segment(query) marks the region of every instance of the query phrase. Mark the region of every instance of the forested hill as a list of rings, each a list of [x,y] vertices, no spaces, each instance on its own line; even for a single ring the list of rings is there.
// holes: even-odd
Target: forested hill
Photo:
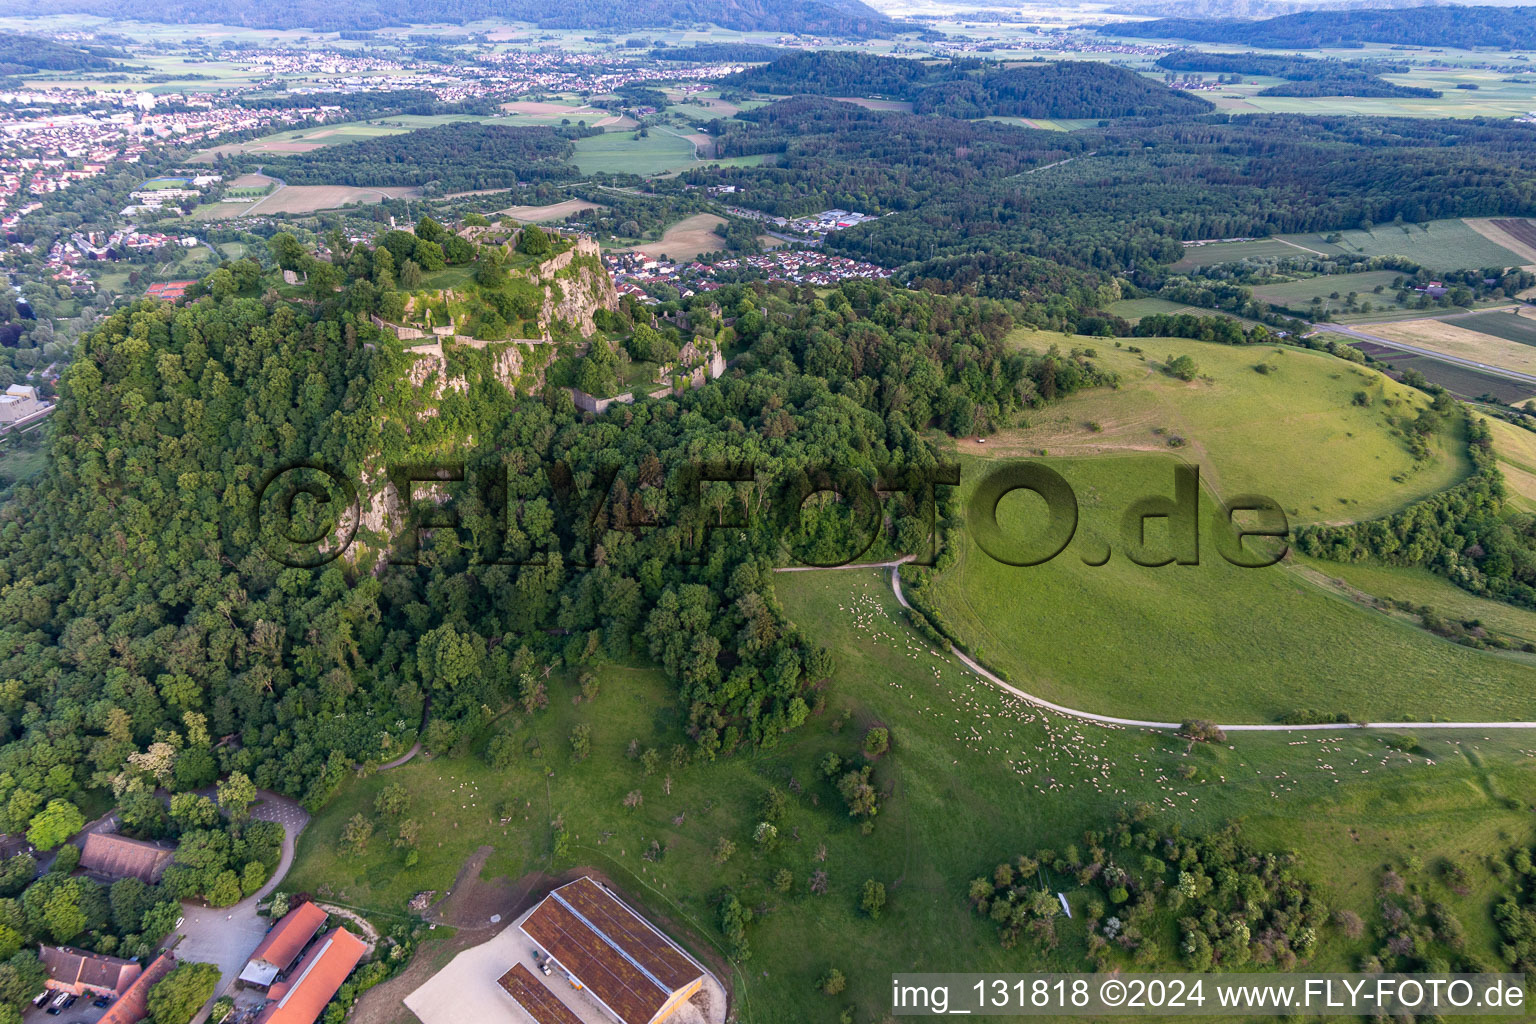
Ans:
[[[796,559],[833,563],[862,528],[843,504],[810,508],[800,529],[780,520],[809,467],[835,466],[873,485],[878,472],[936,465],[928,429],[971,435],[1104,377],[1080,354],[1031,355],[1006,342],[1018,322],[1053,323],[1043,305],[1007,304],[852,281],[823,295],[789,285],[729,285],[689,301],[690,322],[739,353],[725,378],[594,418],[578,412],[562,386],[510,388],[491,350],[451,346],[452,388],[409,375],[414,357],[369,318],[402,302],[390,247],[335,243],[333,264],[315,259],[289,234],[272,239],[274,258],[305,273],[306,284],[291,288],[248,258],[217,271],[180,307],[147,301],[115,313],[83,339],[61,383],[45,473],[0,506],[0,832],[21,834],[45,803],[85,805],[151,743],[166,753],[155,784],[182,793],[234,770],[318,808],[358,763],[379,763],[409,745],[430,696],[426,748],[444,753],[513,702],[529,713],[553,699],[543,668],[562,663],[580,672],[614,660],[651,659],[677,686],[674,709],[705,757],[772,742],[807,719],[815,685],[833,672],[830,654],[783,617],[768,572],[791,545]],[[392,535],[364,526],[357,561],[276,560],[263,537],[331,535],[333,518],[314,532],[284,529],[281,495],[262,502],[265,475],[318,459],[351,481],[384,480],[384,468],[463,458],[470,483],[446,496],[463,529],[393,532],[411,555],[386,565]],[[632,302],[606,314],[582,365],[617,344],[679,344],[681,335]],[[924,550],[933,513],[920,484],[884,504],[891,533],[870,554]],[[475,253],[479,289],[514,289],[496,248]],[[702,463],[756,468],[757,480],[703,484],[690,473]],[[1092,289],[1051,296],[1057,306],[1098,301]],[[308,475],[278,487],[324,485]],[[750,507],[762,513],[719,531]]]
[[[12,74],[44,70],[68,71],[86,69],[109,68],[114,65],[109,56],[126,56],[104,47],[76,47],[33,36],[0,32],[0,74]]]
[[[1181,39],[1203,42],[1253,45],[1268,48],[1306,48],[1360,45],[1366,43],[1469,48],[1477,47],[1528,48],[1536,20],[1536,7],[1477,7],[1447,6],[1390,10],[1314,11],[1285,15],[1261,21],[1205,20],[1175,18],[1104,26],[1098,30],[1107,35]]]
[[[1010,68],[976,60],[931,62],[842,51],[805,51],[788,54],[760,67],[749,69],[725,80],[729,85],[771,94],[863,97],[908,100],[918,113],[939,113],[960,118],[999,116],[1094,118],[1196,114],[1212,109],[1207,101],[1171,90],[1159,82],[1116,66],[1095,62],[1035,62]]]
[[[261,0],[157,0],[149,5],[134,0],[17,0],[8,13],[36,16],[70,13],[177,24],[200,23],[231,24],[263,29],[355,30],[424,23],[461,24],[490,17],[531,22],[545,28],[630,29],[711,22],[728,29],[858,37],[920,32],[920,27],[894,21],[858,0],[630,0],[621,4],[603,0],[573,0],[555,5],[537,0],[296,0],[290,3],[268,3]]]

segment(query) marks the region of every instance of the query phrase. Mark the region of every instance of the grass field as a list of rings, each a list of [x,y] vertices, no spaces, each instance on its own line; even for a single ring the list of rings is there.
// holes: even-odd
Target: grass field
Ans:
[[[1028,427],[1002,431],[982,445],[963,441],[960,449],[971,454],[1033,455],[1043,450],[1054,456],[1128,452],[1170,452],[1170,437],[1186,440],[1179,454],[1200,464],[1203,476],[1225,494],[1255,492],[1273,495],[1297,522],[1370,518],[1449,485],[1470,470],[1458,443],[1441,438],[1429,463],[1415,463],[1393,420],[1412,419],[1425,397],[1377,372],[1324,354],[1290,348],[1243,348],[1173,339],[1128,339],[1144,352],[1132,353],[1101,341],[1022,331],[1020,344],[1039,351],[1050,345],[1094,345],[1098,361],[1121,375],[1122,388],[1087,390],[1030,415]],[[1165,374],[1158,367],[1180,353],[1192,356],[1205,379],[1187,384]],[[1354,395],[1362,391],[1371,397],[1370,406],[1354,405]],[[1261,364],[1271,369],[1264,375],[1254,369]]]
[[[1307,254],[1301,247],[1286,244],[1278,239],[1266,238],[1242,242],[1211,242],[1199,245],[1186,246],[1184,256],[1174,264],[1175,268],[1208,266],[1247,259],[1278,259]]]
[[[1342,310],[1350,293],[1356,293],[1360,302],[1370,302],[1375,306],[1393,302],[1393,295],[1388,291],[1394,281],[1403,277],[1401,272],[1386,270],[1312,277],[1281,283],[1256,286],[1253,290],[1255,297],[1272,304],[1304,312],[1314,297],[1322,300],[1327,308]],[[1383,293],[1373,291],[1379,286]]]
[[[690,139],[653,129],[647,137],[636,139],[633,132],[621,131],[583,138],[575,143],[574,163],[584,173],[626,173],[649,175],[687,168],[697,163],[694,144]]]
[[[1299,567],[1341,582],[1350,588],[1383,600],[1408,602],[1417,607],[1427,607],[1443,617],[1463,621],[1476,620],[1488,628],[1519,643],[1536,643],[1536,613],[1501,602],[1480,597],[1423,568],[1389,566],[1373,563],[1340,563],[1314,559],[1296,555],[1295,559]]]
[[[1355,606],[1279,568],[1236,568],[1216,553],[1214,514],[1202,523],[1200,564],[1146,569],[1127,558],[1121,518],[1135,499],[1173,493],[1172,459],[1164,455],[1048,460],[1072,484],[1080,507],[1079,527],[1066,552],[1045,565],[1019,569],[993,560],[967,536],[955,567],[938,578],[932,593],[943,616],[984,662],[1007,672],[1018,686],[1069,706],[1130,717],[1168,721],[1194,717],[1230,722],[1272,721],[1302,709],[1347,713],[1372,720],[1536,718],[1536,695],[1529,686],[1534,662],[1469,650]],[[997,511],[1006,534],[1033,537],[1043,526],[1038,499],[1005,499]],[[962,501],[989,467],[984,460],[966,460]],[[1094,567],[1107,548],[1113,553],[1105,565]]]
[[[1499,467],[1505,478],[1506,485],[1510,493],[1508,500],[1517,506],[1536,512],[1536,434],[1516,425],[1490,418],[1488,422],[1493,433],[1495,447],[1499,460]]]
[[[1328,235],[1318,233],[1281,236],[1286,240],[1309,249],[1334,255],[1403,256],[1431,269],[1440,271],[1489,267],[1509,267],[1523,264],[1526,260],[1518,254],[1492,241],[1461,220],[1438,220],[1419,225],[1377,225],[1369,233],[1358,229],[1339,232],[1341,242],[1327,242]]]
[[[394,772],[351,780],[307,828],[285,890],[322,893],[390,919],[414,890],[450,888],[459,869],[482,844],[495,847],[477,883],[529,869],[591,865],[607,873],[686,946],[720,964],[715,896],[727,887],[757,912],[748,932],[753,958],[727,975],[741,1024],[827,1021],[851,1004],[859,1021],[879,1020],[887,1008],[890,969],[953,971],[1082,970],[1086,940],[1081,921],[1088,894],[1068,877],[1050,876],[1075,909],[1055,951],[1001,949],[991,925],[971,914],[964,899],[968,881],[1021,852],[1081,841],[1082,830],[1107,823],[1126,801],[1145,800],[1161,807],[1163,824],[1201,832],[1242,816],[1246,834],[1262,848],[1298,850],[1307,874],[1328,885],[1329,902],[1373,919],[1376,876],[1383,864],[1455,854],[1472,865],[1469,894],[1445,891],[1430,867],[1415,879],[1463,917],[1470,951],[1492,958],[1495,941],[1487,908],[1499,888],[1481,858],[1532,836],[1529,813],[1505,799],[1536,784],[1532,760],[1516,739],[1449,734],[1420,739],[1427,757],[1393,752],[1381,736],[1356,733],[1249,736],[1195,749],[1161,734],[1099,727],[1039,712],[1002,695],[911,637],[880,574],[855,572],[790,574],[776,580],[785,610],[838,653],[827,709],[774,749],[646,775],[622,754],[631,738],[664,752],[682,739],[674,697],[652,671],[601,668],[602,691],[593,705],[572,706],[569,684],[555,679],[550,708],[526,721],[514,735],[542,752],[495,772],[473,755],[420,760]],[[866,727],[877,722],[890,730],[893,750],[876,765],[875,783],[885,795],[873,835],[863,837],[813,767],[823,752],[852,753]],[[381,830],[360,859],[339,853],[341,827],[354,812],[373,817],[373,797],[391,781],[412,793],[410,816],[425,823],[420,863],[407,870]],[[750,843],[758,798],[771,784],[791,795],[777,851],[757,854]],[[1373,939],[1350,940],[1328,929],[1309,967],[1352,970]],[[867,877],[885,882],[890,901],[878,922],[856,911],[857,891]],[[593,756],[571,765],[564,738],[578,720],[591,724]],[[815,979],[834,965],[848,976],[848,990],[835,1000],[816,992]],[[553,862],[549,820],[562,814],[572,840],[569,858]],[[710,855],[719,836],[732,838],[739,850],[722,866]],[[775,893],[768,880],[781,867],[794,875],[790,894]],[[827,871],[828,893],[810,896],[806,881],[813,870]],[[1176,924],[1169,917],[1161,946],[1176,949]],[[638,809],[622,809],[626,791],[644,796]],[[654,841],[665,852],[653,862],[643,856]],[[389,1021],[411,1020],[399,1007]],[[834,732],[845,709],[852,721]],[[431,962],[434,942],[418,954]]]

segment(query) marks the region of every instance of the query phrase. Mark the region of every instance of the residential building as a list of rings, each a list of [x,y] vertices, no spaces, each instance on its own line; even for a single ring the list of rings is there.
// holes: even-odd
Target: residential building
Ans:
[[[79,866],[89,873],[113,879],[134,877],[148,884],[157,884],[174,857],[174,850],[149,842],[132,839],[112,833],[91,833],[86,836]]]
[[[48,975],[45,988],[66,991],[78,996],[88,994],[118,996],[125,993],[142,972],[142,966],[131,961],[63,946],[41,946],[39,958]]]
[[[329,932],[316,943],[295,968],[290,977],[272,984],[268,991],[268,1002],[256,1018],[256,1024],[313,1024],[367,951],[368,945],[346,929],[338,927]]]
[[[136,1024],[148,1015],[148,996],[151,988],[173,970],[177,965],[175,958],[169,951],[158,956],[132,983],[117,999],[96,1024]]]
[[[239,977],[242,982],[261,988],[269,988],[278,976],[289,969],[309,942],[328,920],[328,913],[311,902],[305,902],[294,908],[272,927],[254,951]]]

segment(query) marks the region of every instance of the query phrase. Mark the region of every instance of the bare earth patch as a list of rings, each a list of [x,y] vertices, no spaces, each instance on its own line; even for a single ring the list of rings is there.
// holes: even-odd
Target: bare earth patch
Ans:
[[[724,239],[715,233],[715,229],[726,222],[723,218],[712,214],[695,214],[668,227],[660,240],[635,247],[633,251],[652,257],[665,255],[674,260],[692,259],[701,253],[719,250],[724,246]]]
[[[248,207],[246,212],[251,214],[288,213],[306,213],[337,208],[355,202],[374,204],[388,198],[401,198],[415,195],[418,191],[412,187],[393,186],[385,187],[322,186],[286,186]]]
[[[559,203],[542,206],[515,206],[497,211],[497,213],[508,215],[520,221],[531,222],[540,222],[562,220],[574,213],[599,208],[599,205],[582,199],[571,199]]]

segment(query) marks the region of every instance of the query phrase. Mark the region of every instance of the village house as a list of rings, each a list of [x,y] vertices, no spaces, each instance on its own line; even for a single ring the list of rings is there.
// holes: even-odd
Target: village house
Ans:
[[[337,927],[318,940],[294,969],[289,977],[273,983],[268,990],[268,1001],[256,1018],[256,1024],[313,1024],[368,950],[367,944],[344,928]]]
[[[328,913],[311,902],[305,902],[294,908],[272,927],[252,953],[238,979],[246,984],[261,988],[270,988],[278,976],[290,968],[303,950],[328,919]]]
[[[63,946],[41,946],[38,957],[47,973],[46,989],[65,991],[78,996],[84,995],[117,997],[125,993],[142,972],[143,968],[138,964],[127,960]]]
[[[148,998],[150,989],[172,971],[177,965],[174,955],[167,951],[157,957],[132,983],[117,999],[96,1024],[136,1024],[148,1016]]]
[[[157,884],[174,857],[174,849],[163,847],[154,843],[132,839],[112,833],[91,833],[86,836],[79,864],[87,873],[114,880],[131,876],[147,884]]]

